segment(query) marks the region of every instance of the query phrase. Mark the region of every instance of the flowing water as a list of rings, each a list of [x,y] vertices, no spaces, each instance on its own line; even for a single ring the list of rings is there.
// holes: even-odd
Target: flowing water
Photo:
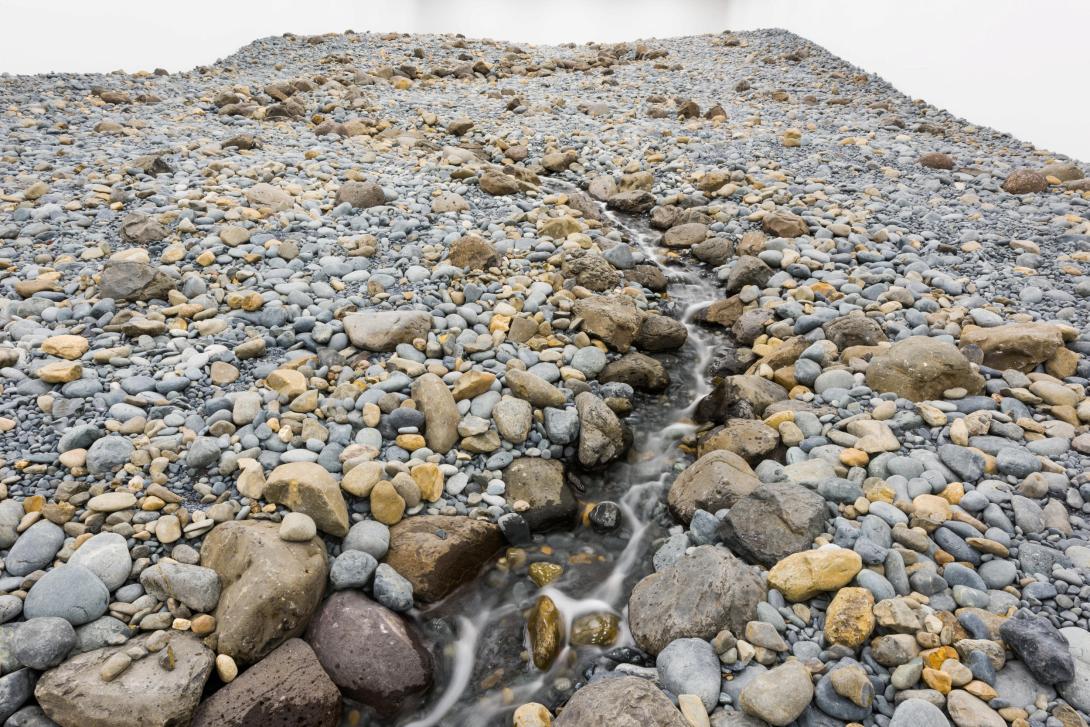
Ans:
[[[602,210],[610,225],[662,267],[668,279],[667,310],[679,317],[688,329],[688,340],[679,352],[659,355],[671,376],[670,386],[660,395],[640,396],[627,422],[635,433],[629,457],[614,463],[602,473],[580,477],[579,501],[616,501],[623,515],[620,527],[610,534],[598,533],[584,523],[570,532],[546,533],[524,548],[525,556],[510,554],[478,578],[478,582],[416,616],[430,636],[440,643],[445,663],[432,697],[416,714],[399,722],[399,727],[432,727],[438,725],[485,727],[510,724],[510,712],[525,701],[539,701],[551,707],[563,699],[586,668],[612,650],[633,645],[626,618],[627,598],[635,582],[651,571],[652,547],[670,521],[659,503],[680,462],[684,462],[683,440],[696,430],[690,418],[694,406],[712,388],[705,374],[715,348],[715,334],[693,322],[698,312],[721,293],[716,281],[677,258],[670,260],[656,244],[660,236],[643,219]],[[617,640],[608,647],[564,646],[548,672],[537,671],[526,659],[529,648],[524,613],[540,595],[548,595],[556,605],[570,636],[574,619],[587,614],[613,614],[618,620]],[[564,575],[540,589],[527,576],[527,565],[538,560],[564,565]],[[549,192],[560,193],[576,190],[571,184],[549,181]]]

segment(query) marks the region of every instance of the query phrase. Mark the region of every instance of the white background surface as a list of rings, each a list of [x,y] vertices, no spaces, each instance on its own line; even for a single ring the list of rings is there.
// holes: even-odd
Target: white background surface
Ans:
[[[37,73],[52,71],[105,72],[121,68],[129,71],[162,67],[175,72],[215,61],[258,37],[289,32],[304,34],[351,29],[358,31],[461,32],[469,36],[542,43],[633,40],[637,38],[719,32],[725,28],[784,27],[810,39],[864,69],[878,73],[906,93],[923,98],[975,123],[990,125],[1044,147],[1090,162],[1090,87],[1086,81],[1090,4],[1087,0],[259,0],[192,0],[171,4],[150,0],[36,0],[0,0],[0,72]]]

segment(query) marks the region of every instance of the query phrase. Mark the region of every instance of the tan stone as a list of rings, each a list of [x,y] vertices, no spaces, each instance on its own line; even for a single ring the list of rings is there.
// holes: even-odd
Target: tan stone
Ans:
[[[371,514],[376,520],[387,525],[394,525],[402,520],[406,507],[406,502],[389,481],[383,480],[373,486],[370,493]]]
[[[320,530],[341,538],[348,533],[348,516],[347,507],[336,479],[320,465],[310,462],[281,464],[269,474],[264,495],[268,501],[283,504],[293,511],[309,515]]]
[[[59,335],[49,337],[42,342],[41,349],[44,353],[71,360],[79,359],[89,348],[89,342],[83,336],[73,335]]]
[[[862,568],[862,559],[856,552],[842,548],[826,547],[821,549],[799,552],[788,556],[779,562],[769,571],[768,578],[769,585],[777,589],[788,599],[794,601],[806,600],[823,592],[838,589],[850,582]]]
[[[872,610],[874,606],[874,597],[867,589],[857,588],[843,588],[836,593],[827,610],[824,634],[827,642],[846,645],[854,649],[859,648],[871,634],[875,626],[875,618]]]

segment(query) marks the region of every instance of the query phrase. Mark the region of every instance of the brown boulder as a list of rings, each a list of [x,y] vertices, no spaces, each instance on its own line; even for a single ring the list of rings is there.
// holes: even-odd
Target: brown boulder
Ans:
[[[1027,169],[1021,169],[1013,172],[1007,177],[1002,186],[1003,190],[1009,193],[1018,195],[1041,192],[1048,188],[1048,182],[1045,176],[1039,172]]]
[[[503,539],[499,528],[491,522],[460,516],[419,515],[404,520],[391,528],[389,549],[385,561],[412,584],[415,599],[422,602],[435,602],[445,597],[459,586],[473,580],[481,569],[503,547]]]
[[[762,227],[768,233],[783,238],[795,238],[807,234],[809,230],[807,223],[801,216],[786,212],[774,212],[765,216],[762,221]]]
[[[582,320],[582,329],[590,335],[599,338],[611,348],[618,351],[626,351],[636,338],[642,323],[643,315],[632,299],[626,296],[591,296],[577,301],[573,307],[574,314]]]
[[[945,170],[951,170],[955,168],[954,160],[949,154],[938,152],[930,152],[919,156],[918,163],[927,168]]]
[[[509,502],[525,501],[530,507],[520,513],[532,530],[539,531],[554,526],[571,525],[576,512],[577,502],[565,481],[564,464],[558,460],[533,457],[518,457],[504,470],[503,477],[506,487],[506,496]]]
[[[1001,370],[1013,368],[1028,373],[1038,365],[1050,359],[1063,344],[1063,336],[1060,328],[1049,323],[1035,322],[1031,323],[1014,323],[988,328],[968,326],[963,329],[960,341],[962,346],[973,345],[978,346],[984,354],[983,363],[989,367]]]
[[[354,208],[368,208],[383,205],[386,201],[384,192],[379,185],[373,182],[348,181],[341,185],[336,194],[335,201],[338,205],[347,202]]]
[[[347,697],[375,709],[383,716],[390,716],[415,703],[433,684],[433,659],[412,624],[403,617],[379,604],[357,591],[337,591],[321,607],[308,629],[306,638],[325,672]]]
[[[499,257],[494,245],[490,242],[482,238],[470,235],[458,239],[451,244],[448,260],[450,264],[471,270],[483,270],[498,263]]]
[[[925,336],[913,336],[897,342],[887,350],[872,357],[867,367],[866,384],[878,392],[893,392],[902,397],[917,401],[941,398],[946,389],[961,387],[974,394],[980,391],[984,383],[983,377],[974,371],[967,358],[951,344]]]
[[[325,590],[328,568],[325,545],[316,537],[306,542],[289,542],[279,538],[279,523],[248,520],[226,522],[217,526],[207,535],[201,549],[201,563],[219,574],[222,586],[220,599],[214,613],[217,623],[218,651],[231,656],[243,666],[258,661],[286,640],[302,633],[319,603]]]
[[[311,647],[300,639],[290,639],[202,703],[194,715],[191,727],[336,727],[340,722],[342,702],[340,691],[323,669]]]

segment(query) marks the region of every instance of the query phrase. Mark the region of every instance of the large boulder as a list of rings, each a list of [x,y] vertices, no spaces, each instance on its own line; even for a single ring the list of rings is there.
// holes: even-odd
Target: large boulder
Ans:
[[[342,705],[341,693],[323,668],[311,647],[302,639],[290,639],[199,705],[190,727],[335,727],[339,725]]]
[[[92,621],[106,613],[109,602],[109,591],[99,578],[90,570],[80,565],[68,563],[52,569],[33,584],[24,601],[23,612],[27,619],[51,616],[61,618],[76,626]]]
[[[344,330],[352,344],[358,348],[374,352],[389,352],[394,350],[399,343],[411,343],[418,338],[426,338],[432,324],[432,319],[429,313],[422,311],[399,310],[397,311],[370,311],[366,313],[347,315],[343,321]]]
[[[140,212],[135,212],[128,215],[121,221],[120,234],[123,240],[134,243],[145,244],[161,241],[169,235],[169,230],[160,223],[156,217]]]
[[[749,462],[756,463],[768,457],[780,444],[779,432],[758,419],[731,418],[721,427],[714,429],[699,442],[697,453],[701,456],[714,450],[728,450],[741,456]]]
[[[823,329],[826,339],[834,343],[840,351],[853,346],[874,346],[888,339],[878,322],[871,318],[859,314],[842,316],[824,324]]]
[[[383,715],[393,715],[412,703],[431,687],[433,679],[433,661],[412,624],[401,616],[356,591],[339,591],[326,600],[310,625],[306,637],[322,666],[345,696],[373,708]]]
[[[797,719],[809,705],[814,693],[813,683],[808,669],[801,661],[793,660],[758,675],[741,690],[739,697],[739,704],[746,713],[776,727],[784,727]]]
[[[801,216],[788,212],[778,211],[766,215],[762,220],[762,226],[765,231],[772,235],[783,238],[795,238],[807,234],[809,230],[808,225]]]
[[[201,549],[201,563],[219,573],[222,587],[220,598],[214,614],[217,621],[218,650],[244,665],[256,662],[286,640],[302,633],[322,598],[329,573],[325,546],[318,537],[305,542],[289,542],[279,538],[279,523],[249,520],[225,522],[214,528],[206,537]]]
[[[648,314],[642,319],[635,343],[638,348],[645,351],[655,352],[675,350],[683,346],[687,339],[688,331],[684,324],[674,318],[657,314]]]
[[[597,377],[601,383],[609,383],[618,382],[628,384],[636,390],[654,393],[664,391],[670,383],[670,378],[665,366],[656,359],[638,352],[630,352],[606,365]]]
[[[428,447],[438,453],[444,454],[450,450],[458,440],[457,428],[460,416],[453,394],[440,377],[433,373],[426,373],[415,380],[412,385],[412,396],[418,408],[425,416],[425,439]]]
[[[725,543],[734,551],[748,560],[770,567],[787,555],[809,549],[815,537],[824,531],[826,508],[824,498],[814,492],[796,484],[779,482],[762,484],[734,504],[719,526],[719,532]]]
[[[369,208],[382,205],[386,202],[385,195],[380,185],[369,181],[347,181],[338,189],[335,199],[336,204],[348,203],[354,208]]]
[[[577,503],[565,480],[564,465],[560,460],[534,457],[518,457],[504,470],[503,477],[506,487],[506,496],[509,502],[527,502],[528,508],[520,513],[532,530],[539,531],[555,526],[566,526],[572,524],[577,508]]]
[[[503,537],[498,527],[493,523],[464,516],[419,515],[401,521],[390,529],[390,546],[384,561],[412,584],[415,599],[424,602],[435,602],[445,597],[459,586],[473,580],[481,569],[503,546]]]
[[[1063,344],[1063,336],[1060,328],[1049,323],[1032,322],[1028,323],[1015,323],[992,327],[967,326],[963,329],[960,340],[962,346],[977,345],[983,353],[983,364],[999,370],[1014,369],[1029,373],[1038,365],[1050,359]]]
[[[628,617],[630,629],[637,646],[655,655],[673,640],[688,637],[710,639],[725,627],[737,634],[742,634],[747,622],[756,618],[756,609],[765,592],[761,581],[746,564],[726,551],[710,545],[702,545],[680,558],[675,564],[647,576],[637,583],[630,596]]]
[[[478,236],[470,235],[455,240],[450,246],[448,262],[453,265],[470,270],[483,270],[496,264],[499,260],[499,256],[493,243]]]
[[[311,517],[318,529],[338,537],[346,536],[349,526],[347,506],[336,478],[320,465],[313,462],[294,462],[280,465],[273,470],[267,478],[264,497],[267,501],[284,505],[294,512],[301,512]]]
[[[170,292],[175,289],[177,282],[174,278],[163,272],[157,267],[148,263],[131,260],[109,260],[104,266],[99,279],[99,297],[123,301],[137,301],[166,300]]]
[[[168,645],[173,657],[173,669],[163,669],[156,654],[135,661],[117,677],[106,683],[99,674],[101,667],[113,655],[144,644],[148,637],[143,635],[119,647],[105,647],[77,655],[43,674],[36,684],[35,696],[48,717],[63,727],[183,727],[188,725],[212,670],[215,655],[194,636],[174,631]]]
[[[641,328],[643,314],[636,306],[634,301],[628,296],[591,296],[577,301],[573,307],[574,315],[582,321],[582,329],[588,334],[600,339],[612,349],[623,352],[634,342]]]
[[[1002,185],[1002,189],[1008,193],[1018,195],[1041,192],[1048,188],[1048,180],[1044,175],[1037,171],[1029,169],[1019,169],[1009,174]]]
[[[867,367],[866,380],[868,386],[879,392],[892,392],[902,397],[916,401],[942,398],[943,392],[952,388],[964,388],[971,394],[977,393],[983,388],[984,378],[974,371],[968,359],[951,344],[925,336],[913,336],[895,343],[887,350],[874,356]]]
[[[605,724],[611,727],[690,727],[690,723],[674,706],[670,699],[651,681],[633,676],[607,676],[589,684],[576,692],[555,719],[555,727],[600,727]]]
[[[1015,616],[1004,621],[1000,627],[1000,635],[1009,648],[1018,655],[1034,677],[1046,684],[1054,684],[1071,681],[1075,675],[1074,659],[1068,642],[1061,632],[1045,617],[1039,617],[1027,610],[1020,610]]]
[[[620,422],[615,413],[607,406],[603,400],[587,390],[576,395],[575,402],[580,424],[578,451],[579,463],[588,468],[598,468],[604,466],[621,455],[624,449],[624,433]]]
[[[700,422],[709,422],[722,423],[732,418],[761,418],[767,408],[774,403],[788,399],[788,391],[778,384],[763,377],[754,375],[735,375],[724,377],[717,381],[711,392],[699,401],[694,412],[694,418]]]
[[[735,453],[725,450],[716,450],[703,455],[677,476],[668,493],[667,502],[674,517],[688,524],[697,508],[713,513],[724,508],[729,508],[760,485],[760,481],[746,461]]]

